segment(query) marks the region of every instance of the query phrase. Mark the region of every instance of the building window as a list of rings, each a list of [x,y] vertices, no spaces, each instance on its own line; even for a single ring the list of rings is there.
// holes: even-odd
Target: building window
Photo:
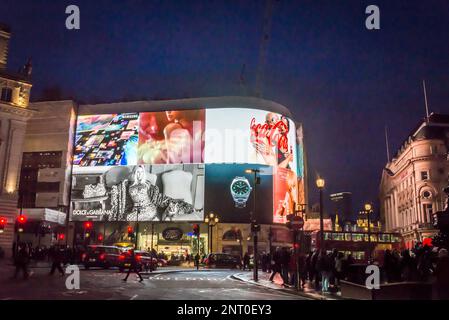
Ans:
[[[11,102],[12,100],[12,90],[11,88],[4,87],[1,91],[1,95],[0,100],[7,102]]]
[[[422,194],[423,198],[428,199],[429,199],[433,196],[432,195],[430,191],[424,191]]]
[[[431,144],[430,149],[431,154],[437,154],[438,152],[438,146],[436,145],[432,145]]]
[[[423,204],[424,222],[425,223],[429,223],[431,222],[431,218],[433,213],[433,205],[428,203],[429,204]]]
[[[421,180],[427,180],[429,179],[429,175],[428,171],[421,171]]]

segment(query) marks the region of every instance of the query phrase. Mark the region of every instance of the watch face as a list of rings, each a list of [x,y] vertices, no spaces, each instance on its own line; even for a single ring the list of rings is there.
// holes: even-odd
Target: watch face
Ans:
[[[236,181],[232,186],[232,191],[237,195],[245,195],[249,193],[250,192],[250,188],[248,184],[243,181]]]

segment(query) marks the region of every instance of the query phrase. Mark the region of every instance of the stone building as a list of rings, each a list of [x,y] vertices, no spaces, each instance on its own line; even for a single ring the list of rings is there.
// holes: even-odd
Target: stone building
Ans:
[[[448,152],[449,148],[449,115],[436,114],[432,113],[428,118],[419,123],[402,145],[393,159],[387,163],[382,173],[380,189],[381,216],[387,232],[400,232],[404,238],[407,246],[411,247],[417,242],[433,236],[437,232],[432,225],[433,212],[444,210],[445,202],[445,196],[443,190],[447,185],[449,170]]]
[[[57,234],[66,234],[67,214],[69,207],[69,201],[71,177],[71,164],[77,103],[71,100],[63,100],[61,101],[46,101],[30,103],[30,108],[36,111],[32,118],[28,121],[26,130],[21,168],[20,185],[23,197],[23,212],[28,218],[26,232],[21,234],[21,240],[24,241],[47,246],[58,242]],[[67,239],[62,239],[64,244]]]
[[[9,256],[14,240],[14,226],[16,217],[19,198],[18,190],[22,155],[27,120],[31,118],[35,112],[29,108],[29,102],[30,92],[32,85],[30,80],[31,72],[31,63],[29,62],[18,72],[12,72],[7,69],[8,49],[11,34],[10,30],[7,26],[0,24],[0,215],[7,219],[7,224],[3,233],[0,234],[0,246]]]

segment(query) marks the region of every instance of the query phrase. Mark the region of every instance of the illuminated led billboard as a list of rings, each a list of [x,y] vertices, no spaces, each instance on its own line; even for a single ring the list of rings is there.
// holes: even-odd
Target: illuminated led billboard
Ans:
[[[249,211],[254,210],[252,200],[254,183],[244,171],[253,168],[264,168],[262,177],[263,185],[260,189],[257,211],[266,223],[285,223],[287,215],[297,209],[298,203],[304,203],[304,174],[302,132],[293,121],[278,113],[254,109],[238,108],[209,109],[200,108],[191,110],[172,110],[152,112],[120,113],[78,116],[73,164],[71,219],[79,221],[89,219],[107,221],[201,221],[208,210],[219,210],[215,198],[230,198],[230,207],[221,213],[222,221],[245,221]]]

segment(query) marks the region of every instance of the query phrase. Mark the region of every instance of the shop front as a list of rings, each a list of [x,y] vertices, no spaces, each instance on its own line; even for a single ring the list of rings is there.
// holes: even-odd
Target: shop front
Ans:
[[[90,230],[86,230],[85,223],[75,223],[76,229],[74,246],[79,246],[96,244],[103,245],[112,245],[125,248],[130,247],[136,247],[136,241],[138,250],[154,251],[165,256],[168,259],[185,257],[188,255],[195,255],[199,252],[201,257],[209,251],[207,247],[208,241],[207,226],[200,223],[200,235],[199,240],[193,233],[193,223],[183,222],[177,223],[145,222],[131,222],[127,223],[123,222],[91,222]]]

